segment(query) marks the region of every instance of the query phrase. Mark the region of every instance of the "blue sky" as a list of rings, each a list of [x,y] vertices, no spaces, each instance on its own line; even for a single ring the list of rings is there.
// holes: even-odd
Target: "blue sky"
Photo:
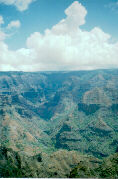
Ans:
[[[19,19],[21,23],[21,27],[19,29],[15,30],[14,35],[13,35],[5,40],[9,45],[10,50],[11,49],[17,49],[23,47],[25,47],[25,42],[28,36],[32,33],[38,31],[42,33],[43,33],[45,29],[50,28],[55,24],[57,24],[61,19],[65,17],[65,15],[64,11],[68,6],[74,2],[73,0],[37,0],[31,4],[30,3],[29,8],[24,11],[20,11],[14,6],[9,6],[4,4],[0,4],[0,13],[4,18],[5,23],[4,28],[10,21]],[[82,26],[81,27],[81,28],[86,30],[90,30],[95,26],[97,26],[101,28],[106,32],[112,35],[113,40],[118,40],[118,35],[117,31],[118,27],[118,12],[114,10],[112,10],[112,3],[116,3],[118,1],[114,0],[79,0],[79,2],[83,4],[86,8],[88,12],[87,16],[86,17],[86,24]],[[12,31],[8,32],[12,34]],[[111,7],[110,9],[110,5],[111,3]]]
[[[3,20],[4,23],[0,23],[1,46],[7,49],[3,50],[8,54],[8,58],[12,57],[11,61],[7,61],[1,54],[0,60],[3,61],[0,70],[27,70],[31,71],[40,70],[47,70],[47,65],[50,70],[61,70],[59,69],[67,70],[89,69],[104,68],[111,68],[117,65],[117,55],[118,31],[117,33],[118,25],[118,0],[81,0],[77,1],[71,0],[25,0],[25,4],[23,0],[0,0],[0,11],[1,21]],[[21,56],[25,62],[23,67],[20,63],[20,59],[15,61],[16,56]],[[87,48],[86,56],[82,58],[81,52],[78,51],[85,51]],[[53,52],[58,49],[58,54],[61,54],[58,60],[58,56]],[[70,53],[71,59],[67,60],[68,49]],[[76,16],[75,23],[70,22],[74,16]],[[47,51],[47,56],[44,56],[42,50],[45,47],[45,54]],[[114,58],[114,64],[110,63],[110,58]],[[73,67],[72,69],[71,68],[74,61],[75,66],[80,66],[77,68]],[[59,46],[56,48],[54,44],[56,40]],[[70,31],[71,25],[77,28]],[[27,61],[28,55],[32,57],[29,62]],[[48,35],[46,35],[46,28],[50,31]],[[65,53],[63,53],[62,47],[65,48],[66,45]],[[70,9],[69,12],[65,13],[65,9]],[[91,42],[91,48],[86,46]],[[77,36],[77,43],[73,45]],[[64,31],[59,31],[62,26]],[[31,67],[29,63],[33,64],[34,68]],[[93,57],[97,59],[94,63]],[[104,65],[103,62],[104,58],[106,59]],[[62,19],[64,19],[64,23],[61,23]],[[79,20],[84,22],[77,23]],[[64,27],[67,28],[65,33]],[[97,45],[95,50],[94,45]],[[52,47],[56,49],[56,50],[53,50]],[[73,33],[75,37],[73,39]],[[75,14],[74,9],[77,13]],[[61,41],[60,38],[60,34],[61,36]],[[48,48],[46,45],[47,42]],[[49,60],[46,59],[49,57]],[[103,53],[102,48],[104,51]]]

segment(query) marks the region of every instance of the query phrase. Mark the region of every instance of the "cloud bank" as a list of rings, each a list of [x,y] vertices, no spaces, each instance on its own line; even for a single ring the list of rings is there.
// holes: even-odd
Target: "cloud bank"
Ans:
[[[3,3],[7,5],[12,5],[16,6],[19,11],[23,11],[27,9],[28,9],[29,4],[30,4],[35,0],[0,0],[0,3]]]
[[[103,68],[111,68],[118,67],[118,42],[113,44],[109,42],[110,35],[106,33],[98,27],[94,27],[91,31],[85,31],[81,29],[81,25],[85,24],[85,18],[87,14],[87,9],[77,1],[75,1],[65,10],[66,18],[61,20],[58,24],[54,25],[51,29],[46,29],[43,35],[39,32],[35,32],[29,36],[26,42],[27,48],[23,48],[15,51],[9,51],[7,44],[6,45],[2,39],[0,42],[0,70],[16,70],[28,71],[51,70],[85,70]]]

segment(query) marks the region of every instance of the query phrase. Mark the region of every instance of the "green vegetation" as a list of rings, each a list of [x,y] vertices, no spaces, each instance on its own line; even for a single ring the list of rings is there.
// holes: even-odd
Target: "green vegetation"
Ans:
[[[86,115],[90,115],[94,113],[98,110],[99,110],[100,106],[99,108],[99,105],[95,104],[92,104],[88,105],[83,103],[79,103],[78,105],[78,109],[79,111],[83,111]]]
[[[48,177],[48,178],[52,177],[57,178],[55,177],[70,178],[95,178],[93,177],[102,178],[117,178],[118,176],[118,155],[117,153],[103,160],[103,161],[91,156],[82,155],[77,153],[78,152],[71,151],[71,152],[64,150],[60,150],[52,154],[48,155],[44,153],[40,153],[36,155],[32,156],[23,155],[22,153],[15,152],[11,149],[5,147],[1,147],[0,150],[0,177],[9,177],[9,178],[13,177],[17,178],[22,177],[20,178],[29,177],[33,178],[35,177],[39,178],[44,177],[44,178]]]
[[[65,72],[37,72],[33,73],[17,72],[0,72],[0,145],[11,149],[21,157],[25,156],[25,162],[29,167],[29,169],[25,169],[24,174],[30,172],[25,176],[29,177],[36,176],[47,177],[52,176],[65,177],[72,170],[71,174],[73,177],[73,169],[76,174],[78,176],[97,176],[96,173],[102,177],[113,176],[114,170],[116,173],[116,168],[112,170],[105,164],[98,165],[95,169],[91,167],[91,163],[88,158],[87,163],[83,161],[82,162],[78,169],[78,163],[72,163],[73,167],[63,161],[65,169],[64,171],[58,167],[54,169],[54,165],[50,164],[52,169],[45,165],[46,169],[43,169],[44,163],[33,173],[37,165],[34,159],[30,161],[31,156],[36,156],[43,152],[44,160],[39,157],[41,161],[45,162],[46,158],[50,162],[55,163],[55,157],[60,156],[56,161],[62,160],[64,155],[67,155],[67,159],[70,156],[69,163],[71,160],[70,152],[77,152],[76,156],[80,154],[87,156],[93,156],[101,160],[107,157],[114,155],[114,153],[118,151],[118,69],[113,70],[101,70],[87,71]],[[17,171],[16,163],[12,165],[15,176],[22,176],[22,172]],[[99,166],[103,166],[105,171],[109,170],[107,176]],[[7,173],[6,168],[4,172],[6,176],[13,176]],[[4,164],[9,167],[8,157],[5,161],[8,163]],[[41,175],[39,175],[39,168],[41,168]],[[56,170],[61,170],[60,175]],[[82,170],[79,175],[78,175],[78,170]],[[52,154],[54,161],[50,159]]]
[[[105,159],[104,161],[100,162],[94,160],[89,160],[89,162],[81,162],[71,171],[69,176],[67,177],[72,178],[79,178],[81,177],[86,178],[84,177],[88,178],[90,177],[107,178],[118,178],[118,153],[115,154]],[[91,161],[94,165],[92,167],[91,163]],[[98,162],[98,165],[96,165],[97,163]]]

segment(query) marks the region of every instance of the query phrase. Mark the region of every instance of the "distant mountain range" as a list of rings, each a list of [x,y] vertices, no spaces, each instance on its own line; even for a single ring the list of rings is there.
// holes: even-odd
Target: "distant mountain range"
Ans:
[[[91,160],[95,160],[98,165],[95,166],[98,168],[102,166],[101,160],[106,157],[113,156],[118,152],[118,69],[112,70],[77,71],[67,72],[0,72],[0,143],[1,149],[0,160],[1,166],[4,166],[1,162],[3,160],[7,162],[9,161],[8,153],[13,156],[10,160],[14,160],[16,164],[12,167],[18,166],[18,160],[24,160],[26,165],[29,160],[29,165],[33,165],[32,161],[32,157],[35,164],[39,166],[34,160],[42,160],[40,164],[41,172],[33,172],[32,176],[24,175],[27,177],[70,177],[95,176],[95,169],[91,168],[89,171],[90,175],[77,174],[80,160],[81,157],[83,162],[87,160],[90,165],[88,166],[92,167]],[[103,173],[97,172],[97,176],[103,176]],[[23,176],[21,172],[16,177]],[[7,173],[3,172],[3,168],[0,168],[1,173]],[[4,177],[11,176],[15,176],[8,174]],[[39,157],[39,154],[43,156],[43,159]],[[46,165],[45,163],[47,159],[49,163]],[[115,176],[118,174],[115,168]],[[56,168],[54,170],[54,160]],[[59,165],[64,167],[59,169]],[[5,166],[9,166],[6,162]],[[60,173],[56,171],[60,169]],[[6,151],[7,155],[3,152]],[[20,159],[16,156],[20,156]],[[93,174],[90,172],[92,170]],[[47,175],[45,172],[46,169]]]

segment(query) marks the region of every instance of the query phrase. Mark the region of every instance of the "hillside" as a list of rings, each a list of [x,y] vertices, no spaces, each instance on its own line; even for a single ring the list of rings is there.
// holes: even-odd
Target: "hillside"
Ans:
[[[107,157],[117,152],[118,148],[118,74],[118,70],[97,70],[93,71],[86,71],[64,72],[36,72],[32,73],[24,72],[0,72],[0,142],[0,146],[12,149],[14,152],[18,152],[19,155],[26,156],[30,157],[35,156],[42,152],[47,156],[54,155],[56,158],[60,151],[64,151],[68,153],[66,154],[62,152],[62,156],[65,155],[69,156],[74,154],[70,152],[77,152],[77,155],[88,155],[100,159]],[[64,170],[64,175],[57,175],[64,178],[66,172]],[[77,164],[75,161],[73,165]],[[69,172],[72,169],[68,169]],[[59,169],[55,169],[55,171]]]
[[[38,72],[34,73],[14,72],[0,72],[0,79],[0,119],[1,143],[11,147],[17,151],[34,152],[41,150],[46,152],[53,151],[60,149],[76,150],[82,152],[92,154],[98,157],[103,156],[107,156],[116,151],[118,140],[118,125],[117,121],[118,115],[117,116],[118,102],[118,70],[98,70],[96,71],[63,72]]]
[[[69,175],[68,177],[71,178],[79,178],[81,177],[86,178],[84,177],[88,178],[90,177],[94,178],[92,177],[105,178],[118,178],[118,153],[114,153],[116,154],[112,155],[101,162],[101,164],[99,161],[99,165],[95,165],[98,161],[96,163],[96,160],[82,161],[79,162],[77,166],[73,169],[72,170]],[[91,165],[91,162],[93,162],[93,165]]]

